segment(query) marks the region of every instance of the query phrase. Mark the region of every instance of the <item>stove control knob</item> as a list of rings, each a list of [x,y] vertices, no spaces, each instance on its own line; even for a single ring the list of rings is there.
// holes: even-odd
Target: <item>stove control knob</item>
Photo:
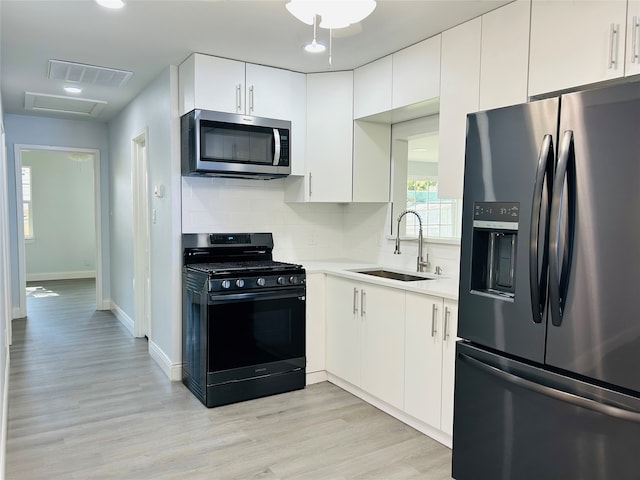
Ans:
[[[223,280],[221,283],[222,288],[225,289],[229,289],[231,285],[231,284],[230,280]]]
[[[235,283],[236,287],[240,288],[244,287],[245,282],[244,281],[243,279],[237,279]]]
[[[299,283],[299,280],[297,276],[291,276],[289,279],[289,283],[294,285]]]
[[[265,278],[259,277],[256,282],[258,286],[262,286],[261,287],[266,285],[266,281]]]
[[[286,283],[286,279],[283,277],[278,277],[277,279],[277,283],[280,285],[284,285]]]

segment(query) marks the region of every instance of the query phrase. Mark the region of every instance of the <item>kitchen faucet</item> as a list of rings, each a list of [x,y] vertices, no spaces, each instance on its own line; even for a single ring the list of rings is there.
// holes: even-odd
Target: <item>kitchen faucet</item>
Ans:
[[[428,253],[426,261],[423,259],[423,255],[422,251],[423,247],[423,236],[422,223],[420,215],[414,210],[406,210],[400,214],[397,220],[397,227],[396,234],[395,247],[394,254],[401,254],[400,247],[400,223],[402,219],[406,214],[411,213],[417,216],[419,224],[418,245],[417,268],[417,272],[421,272],[430,267],[428,259]]]

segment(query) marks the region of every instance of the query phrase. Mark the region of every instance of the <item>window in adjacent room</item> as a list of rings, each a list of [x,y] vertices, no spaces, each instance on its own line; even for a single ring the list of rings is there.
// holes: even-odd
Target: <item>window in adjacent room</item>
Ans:
[[[31,167],[27,166],[22,166],[22,185],[23,207],[24,231],[24,239],[33,239],[33,215],[31,197]]]

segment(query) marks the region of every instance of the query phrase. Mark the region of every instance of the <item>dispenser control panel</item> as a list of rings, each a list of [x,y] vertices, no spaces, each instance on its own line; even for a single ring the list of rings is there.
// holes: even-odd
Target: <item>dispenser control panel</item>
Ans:
[[[474,202],[473,221],[474,228],[481,228],[507,230],[518,230],[519,215],[520,207],[519,202]]]

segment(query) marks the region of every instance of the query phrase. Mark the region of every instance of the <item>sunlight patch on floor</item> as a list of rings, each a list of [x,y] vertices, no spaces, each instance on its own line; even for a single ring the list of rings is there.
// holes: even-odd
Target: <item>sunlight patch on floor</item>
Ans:
[[[41,286],[27,286],[26,289],[26,293],[28,297],[33,297],[37,298],[46,297],[56,297],[60,295],[53,291]]]

